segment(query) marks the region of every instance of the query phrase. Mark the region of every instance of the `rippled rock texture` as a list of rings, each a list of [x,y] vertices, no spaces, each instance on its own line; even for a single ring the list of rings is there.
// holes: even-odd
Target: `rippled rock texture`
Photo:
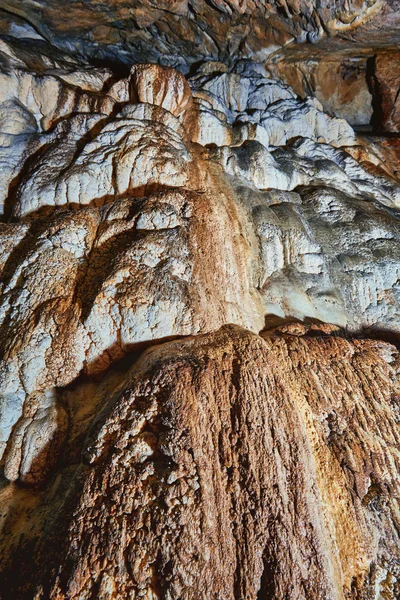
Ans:
[[[40,36],[65,47],[56,6],[43,2],[40,24],[28,1],[18,13],[34,26],[24,43],[16,39],[17,20],[0,41],[0,393],[1,522],[0,591],[2,598],[277,599],[399,598],[399,359],[396,345],[400,328],[400,191],[396,145],[391,138],[360,137],[346,120],[326,110],[321,99],[294,90],[285,80],[281,55],[273,67],[262,62],[263,54],[235,62],[197,61],[185,75],[171,67],[137,62],[128,71],[93,65],[44,43]],[[312,3],[240,4],[214,2],[196,7],[182,3],[145,9],[109,3],[108,11],[93,8],[92,36],[116,14],[138,24],[141,34],[172,21],[188,33],[186,18],[198,26],[217,11],[222,18],[210,28],[225,39],[224,25],[236,11],[251,23],[269,17],[300,37],[321,27],[332,32],[359,24],[378,7],[372,3],[315,7]],[[393,134],[399,126],[393,51],[376,55],[371,80],[381,101],[381,118]],[[84,3],[67,5],[77,29],[67,35],[75,50],[88,34]],[[177,29],[154,37],[158,45],[175,46]]]

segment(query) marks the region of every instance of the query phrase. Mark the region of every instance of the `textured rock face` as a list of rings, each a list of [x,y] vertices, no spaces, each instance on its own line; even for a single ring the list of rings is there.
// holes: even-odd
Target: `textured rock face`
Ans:
[[[0,421],[1,511],[0,598],[267,599],[392,599],[399,598],[399,522],[398,355],[395,345],[365,338],[398,340],[400,328],[400,200],[396,74],[393,48],[362,54],[360,72],[354,80],[329,66],[344,61],[327,53],[331,39],[317,49],[319,70],[312,84],[312,59],[300,80],[308,45],[285,55],[280,49],[266,64],[263,59],[288,41],[356,27],[371,17],[359,32],[357,45],[385,19],[394,25],[396,4],[366,3],[222,3],[157,5],[92,5],[90,30],[86,3],[64,5],[70,25],[50,1],[38,6],[7,3],[0,42]],[[118,54],[120,64],[136,58],[129,70],[87,64],[96,42],[101,57]],[[359,136],[344,118],[362,125],[369,121],[390,138]],[[201,61],[188,51],[192,33],[211,60]],[[181,69],[135,61],[152,43],[154,59]],[[84,60],[73,56],[90,38]],[[129,25],[133,38],[120,42]]]
[[[377,107],[375,125],[380,130],[392,132],[398,132],[400,129],[400,105],[398,100],[400,85],[400,78],[399,53],[387,53],[382,53],[375,57],[372,67],[371,82],[371,86],[375,95]]]
[[[345,119],[358,129],[365,130],[369,129],[382,134],[399,132],[399,118],[398,91],[400,87],[400,74],[398,46],[393,48],[362,44],[341,48],[337,40],[327,40],[311,49],[294,45],[275,54],[268,65],[270,72],[276,77],[289,83],[298,94],[303,98],[309,95],[315,96],[322,104],[325,110]]]
[[[3,0],[1,6],[6,12],[6,17],[12,22],[3,24],[6,34],[40,37],[64,49],[71,49],[97,58],[104,57],[120,61],[156,62],[161,59],[162,63],[179,67],[186,71],[189,65],[205,58],[226,60],[256,56],[258,60],[263,60],[278,48],[294,40],[316,42],[327,34],[334,35],[338,32],[352,31],[372,18],[377,19],[381,28],[385,29],[385,22],[389,21],[388,31],[396,17],[397,1],[363,0],[330,0],[323,2],[312,0],[234,0],[213,0],[209,2],[204,0],[164,0],[160,2],[113,0],[108,2],[106,8],[103,2],[86,0],[75,2],[45,0],[38,5],[31,0],[27,0],[22,4],[17,0]]]
[[[98,406],[99,416],[92,424],[81,420],[80,443],[73,437],[74,454],[83,457],[80,466],[67,451],[63,468],[48,493],[37,494],[35,506],[28,506],[33,492],[25,491],[10,508],[5,532],[26,533],[16,552],[24,567],[11,556],[1,586],[20,597],[85,598],[341,598],[398,597],[398,433],[394,428],[399,389],[395,379],[399,363],[397,350],[388,344],[361,340],[353,342],[326,334],[329,328],[297,326],[266,334],[265,339],[240,328],[226,327],[216,333],[165,344],[149,351],[126,374],[114,374],[95,390],[84,385],[65,393],[64,400],[74,418],[74,396]],[[57,509],[52,515],[45,503],[49,492]],[[37,536],[45,519],[46,537]]]
[[[375,98],[376,92],[372,85],[371,78],[375,54],[372,48],[359,48],[343,50],[332,48],[333,43],[330,39],[323,45],[316,46],[310,51],[301,46],[292,46],[286,50],[275,55],[272,59],[269,68],[274,75],[290,84],[301,97],[314,96],[321,102],[325,110],[345,119],[352,125],[359,128],[369,126],[374,113],[374,107],[378,113],[381,102]]]

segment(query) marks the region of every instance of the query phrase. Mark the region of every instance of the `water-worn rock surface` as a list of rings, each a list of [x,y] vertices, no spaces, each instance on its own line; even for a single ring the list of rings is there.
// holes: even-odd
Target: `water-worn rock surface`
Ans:
[[[234,3],[122,4],[71,3],[60,8],[49,0],[40,5],[7,3],[0,33],[0,418],[1,511],[0,598],[10,598],[273,599],[398,599],[399,595],[399,358],[396,346],[400,329],[400,198],[396,53],[396,3]],[[345,30],[353,31],[355,48],[334,56]],[[328,34],[336,38],[284,49],[290,39],[316,41]],[[392,37],[385,47],[380,37],[387,27]],[[366,136],[350,125],[370,125]],[[192,54],[192,33],[202,51]]]

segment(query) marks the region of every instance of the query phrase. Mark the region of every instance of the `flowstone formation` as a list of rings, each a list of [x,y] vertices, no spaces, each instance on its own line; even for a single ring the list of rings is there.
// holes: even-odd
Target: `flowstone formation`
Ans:
[[[394,54],[387,49],[376,54],[368,97],[359,78],[352,92],[364,107],[371,95],[382,97],[380,135],[362,135],[350,125],[349,110],[335,111],[342,89],[327,108],[323,88],[308,96],[297,77],[307,46],[267,65],[264,51],[253,48],[250,60],[242,43],[235,60],[226,60],[227,47],[196,62],[182,44],[183,70],[139,60],[148,43],[151,24],[179,23],[181,12],[198,27],[215,9],[226,15],[206,34],[218,40],[237,9],[245,20],[273,21],[280,32],[287,26],[298,41],[354,28],[380,9],[376,2],[358,3],[345,19],[346,3],[314,8],[313,3],[208,3],[194,8],[186,3],[133,9],[139,33],[134,41],[102,45],[103,56],[121,52],[126,43],[137,59],[129,69],[90,63],[93,48],[89,43],[86,63],[80,54],[89,29],[84,18],[62,34],[55,4],[46,2],[39,22],[29,1],[12,17],[16,6],[9,1],[0,48],[0,341],[0,443],[1,479],[0,598],[32,599],[301,600],[395,599],[400,597],[399,471],[400,183],[395,138],[382,138],[384,130],[394,135],[399,127]],[[169,65],[179,28],[164,37],[154,34],[154,61],[163,47]],[[124,5],[114,2],[106,12],[92,12],[104,21],[91,29],[92,41],[114,14],[124,14]],[[360,120],[378,116],[373,102]],[[322,74],[326,47],[316,50]],[[85,3],[67,9],[86,13]],[[393,2],[384,14],[396,17]],[[18,30],[28,38],[16,40]]]

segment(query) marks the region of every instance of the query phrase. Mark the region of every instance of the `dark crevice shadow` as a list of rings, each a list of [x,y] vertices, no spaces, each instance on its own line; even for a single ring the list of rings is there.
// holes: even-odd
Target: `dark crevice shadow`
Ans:
[[[102,90],[103,92],[108,90],[111,85],[117,81],[128,77],[130,73],[131,66],[127,64],[111,58],[109,57],[99,58],[93,57],[89,59],[92,67],[103,69],[109,69],[113,75],[112,79],[112,83],[108,79],[107,83],[107,87]],[[85,59],[87,63],[87,56]]]
[[[274,579],[274,573],[277,567],[277,562],[275,558],[268,556],[269,553],[267,547],[264,551],[263,560],[263,570],[260,583],[260,588],[258,592],[256,600],[273,600],[276,596],[276,587]]]
[[[373,111],[370,122],[373,133],[377,133],[381,131],[384,117],[382,106],[383,104],[383,99],[381,87],[376,75],[376,62],[377,56],[375,55],[367,59],[366,64],[366,80],[369,91],[372,97],[371,104]]]
[[[386,342],[396,347],[400,352],[400,334],[392,330],[379,327],[365,327],[355,335],[351,333],[349,336],[358,339],[369,339]]]
[[[127,373],[139,359],[148,349],[174,341],[179,340],[188,339],[193,336],[177,335],[172,335],[128,344],[121,345],[117,342],[114,343],[92,362],[85,365],[84,370],[76,379],[64,388],[70,389],[78,382],[100,382],[111,370],[122,374]],[[105,364],[104,357],[112,359],[106,367],[101,367]],[[113,360],[112,356],[119,356]],[[94,373],[88,376],[87,372]]]

